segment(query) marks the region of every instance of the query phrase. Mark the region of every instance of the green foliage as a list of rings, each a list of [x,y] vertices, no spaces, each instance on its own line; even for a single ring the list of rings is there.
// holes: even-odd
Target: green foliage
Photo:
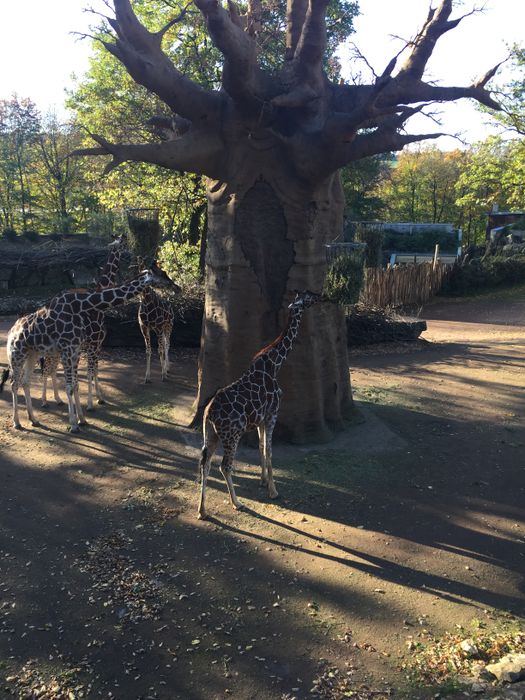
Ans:
[[[383,247],[386,251],[407,252],[414,252],[427,253],[434,252],[435,245],[439,243],[440,252],[447,253],[456,253],[458,245],[457,236],[449,233],[433,229],[412,233],[402,233],[390,230],[385,226]]]
[[[512,74],[507,84],[495,86],[493,88],[497,96],[497,99],[502,108],[501,111],[496,112],[485,107],[480,106],[480,111],[486,112],[490,113],[494,120],[500,123],[505,130],[513,131],[522,136],[525,136],[525,48],[517,46],[513,46],[510,57],[512,68]]]
[[[40,116],[35,104],[29,99],[19,99],[15,94],[10,100],[0,100],[0,210],[4,226],[11,226],[18,225],[25,229],[31,213],[32,203],[32,197],[30,179],[32,158],[33,160],[37,137],[40,127]]]
[[[204,298],[204,287],[199,267],[200,253],[199,247],[188,243],[178,244],[168,239],[160,248],[158,254],[158,261],[167,274],[181,286],[183,292],[175,299],[175,305],[182,316],[189,309],[202,309]]]
[[[396,165],[387,172],[385,177],[377,188],[377,193],[384,201],[383,219],[388,221],[428,223],[453,223],[458,227],[462,226],[461,213],[455,202],[456,195],[454,188],[460,173],[464,155],[461,151],[443,152],[434,147],[421,147],[411,150],[405,150],[399,155]]]
[[[127,216],[129,228],[128,237],[128,245],[130,250],[135,256],[139,257],[148,263],[152,259],[156,257],[157,250],[160,242],[161,232],[157,210],[141,209],[128,210]]]
[[[379,218],[384,207],[384,203],[380,189],[380,183],[389,177],[393,161],[392,154],[381,154],[352,162],[341,171],[341,177],[345,199],[346,218],[353,221],[360,220],[371,220]]]
[[[366,243],[365,258],[365,267],[377,267],[382,265],[382,253],[384,245],[384,237],[383,226],[380,224],[368,224],[364,225],[359,223],[356,225],[355,240],[361,242]]]
[[[337,256],[329,265],[324,284],[323,293],[332,301],[347,306],[357,303],[364,280],[364,259],[360,251],[349,255],[345,254]]]
[[[127,234],[129,230],[127,221],[122,211],[112,211],[102,210],[100,211],[94,211],[87,220],[86,224],[87,232],[91,234],[108,240],[113,236],[117,236],[123,233]]]
[[[442,294],[455,296],[466,295],[479,290],[513,285],[525,282],[525,254],[509,257],[496,256],[483,259],[476,258],[463,266],[457,265],[452,269],[451,273],[445,280]]]

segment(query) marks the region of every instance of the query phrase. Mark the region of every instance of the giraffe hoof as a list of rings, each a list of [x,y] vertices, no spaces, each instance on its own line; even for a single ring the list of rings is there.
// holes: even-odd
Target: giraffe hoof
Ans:
[[[79,420],[79,425],[81,425],[85,426],[89,425],[88,421],[87,420],[83,418],[84,419]]]
[[[80,429],[77,424],[76,426],[70,426],[68,429],[69,432],[74,433],[79,433],[80,431]]]
[[[49,403],[47,402],[42,402],[40,406],[43,409],[48,409],[49,407]]]
[[[207,518],[207,513],[203,511],[204,512],[199,511],[197,515],[197,518],[200,520],[206,520]]]
[[[271,493],[270,491],[268,495],[270,499],[275,499],[279,498],[279,493],[276,491],[272,491]]]
[[[106,403],[107,402],[103,399],[98,399],[97,402],[98,405],[105,405]]]
[[[92,406],[87,406],[85,410],[88,412],[92,412],[94,409],[94,407]]]
[[[64,405],[64,401],[60,400],[59,400],[57,401],[56,402],[56,406],[62,406]]]
[[[145,379],[144,382],[144,384],[151,384],[151,380],[149,379]]]
[[[14,429],[22,431],[23,430],[24,430],[23,426],[19,423],[14,423],[13,426]]]
[[[242,512],[246,509],[245,508],[241,503],[236,503],[238,504],[233,504],[233,508],[238,512]]]
[[[37,420],[35,420],[31,422],[33,427],[41,427],[41,423]]]

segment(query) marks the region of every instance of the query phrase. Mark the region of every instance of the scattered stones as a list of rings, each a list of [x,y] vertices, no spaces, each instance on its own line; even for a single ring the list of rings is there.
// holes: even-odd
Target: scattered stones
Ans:
[[[525,654],[508,654],[497,662],[486,665],[486,670],[494,676],[500,681],[512,683],[520,680],[525,679]]]

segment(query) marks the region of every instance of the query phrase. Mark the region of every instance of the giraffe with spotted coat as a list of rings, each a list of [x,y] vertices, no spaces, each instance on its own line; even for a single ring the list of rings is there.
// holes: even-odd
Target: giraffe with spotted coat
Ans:
[[[144,339],[146,352],[146,369],[144,383],[151,383],[151,357],[152,353],[151,338],[151,333],[154,332],[157,338],[159,356],[161,368],[161,380],[165,381],[168,375],[169,367],[169,350],[174,321],[174,313],[173,308],[169,301],[160,297],[152,288],[147,288],[141,293],[138,317],[139,326]],[[142,265],[142,259],[138,258],[139,265]]]
[[[84,320],[84,334],[85,338],[82,349],[87,359],[87,384],[88,390],[87,411],[93,410],[93,384],[98,404],[105,404],[98,376],[98,364],[103,343],[106,336],[105,313],[93,310],[87,314]],[[97,280],[96,290],[104,289],[115,285],[117,281],[121,257],[127,246],[127,236],[123,233],[110,244],[110,252]],[[63,404],[58,391],[57,370],[61,355],[57,354],[48,354],[41,359],[41,365],[43,381],[41,407],[45,408],[49,405],[47,401],[47,379],[51,378],[55,401],[58,406]]]
[[[204,444],[199,465],[200,477],[200,499],[198,509],[198,519],[205,519],[207,515],[205,505],[205,493],[213,455],[220,442],[224,451],[220,471],[226,482],[231,504],[237,511],[242,507],[236,496],[232,476],[233,462],[240,439],[245,432],[257,429],[259,437],[259,447],[261,459],[261,485],[267,486],[269,498],[274,499],[279,496],[273,479],[272,458],[272,437],[278,414],[282,393],[277,380],[277,375],[292,348],[293,342],[297,335],[303,313],[310,306],[324,298],[320,295],[306,291],[296,294],[294,301],[289,306],[289,316],[287,325],[279,337],[256,354],[246,372],[235,382],[217,391],[204,410],[203,421]]]
[[[7,344],[8,369],[4,370],[0,384],[0,391],[11,373],[13,412],[13,426],[18,429],[22,428],[18,413],[18,390],[21,385],[25,395],[28,417],[33,425],[39,425],[33,410],[30,392],[31,371],[37,357],[50,353],[60,355],[64,370],[69,413],[69,428],[71,432],[78,432],[80,424],[86,423],[81,406],[78,391],[78,364],[81,350],[85,342],[85,334],[91,312],[102,312],[128,302],[140,294],[148,286],[178,288],[162,270],[155,264],[123,285],[98,291],[70,291],[56,296],[49,304],[17,321],[9,332]]]

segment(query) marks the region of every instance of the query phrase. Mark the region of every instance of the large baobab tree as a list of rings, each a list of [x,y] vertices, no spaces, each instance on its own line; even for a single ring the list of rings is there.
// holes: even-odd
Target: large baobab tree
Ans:
[[[372,84],[352,85],[329,81],[325,69],[327,0],[287,0],[284,51],[279,67],[269,70],[258,56],[264,30],[261,20],[265,0],[248,0],[243,12],[230,0],[226,10],[218,0],[193,0],[205,19],[209,37],[222,56],[222,85],[218,91],[201,86],[178,70],[163,49],[163,40],[176,19],[154,33],[143,27],[128,0],[113,0],[115,16],[108,19],[113,37],[102,37],[105,46],[124,66],[135,81],[157,95],[169,111],[169,140],[140,144],[112,143],[98,134],[93,136],[98,145],[78,152],[84,155],[110,155],[109,170],[126,161],[144,161],[177,171],[185,171],[205,175],[208,200],[208,231],[205,317],[203,325],[197,405],[201,405],[217,389],[237,377],[261,345],[279,333],[293,289],[322,290],[326,267],[324,246],[342,231],[343,199],[338,170],[349,162],[377,153],[400,150],[409,143],[439,136],[435,133],[409,135],[403,132],[404,123],[427,104],[470,98],[497,110],[498,106],[485,87],[495,68],[469,87],[443,87],[424,81],[424,70],[439,38],[458,25],[462,17],[452,19],[452,0],[442,0],[438,7],[429,11],[426,21],[406,50],[404,61],[393,59]],[[321,304],[308,315],[283,377],[284,399],[280,420],[281,432],[293,440],[320,439],[341,427],[352,401],[346,351],[346,334],[343,313],[336,305]]]

